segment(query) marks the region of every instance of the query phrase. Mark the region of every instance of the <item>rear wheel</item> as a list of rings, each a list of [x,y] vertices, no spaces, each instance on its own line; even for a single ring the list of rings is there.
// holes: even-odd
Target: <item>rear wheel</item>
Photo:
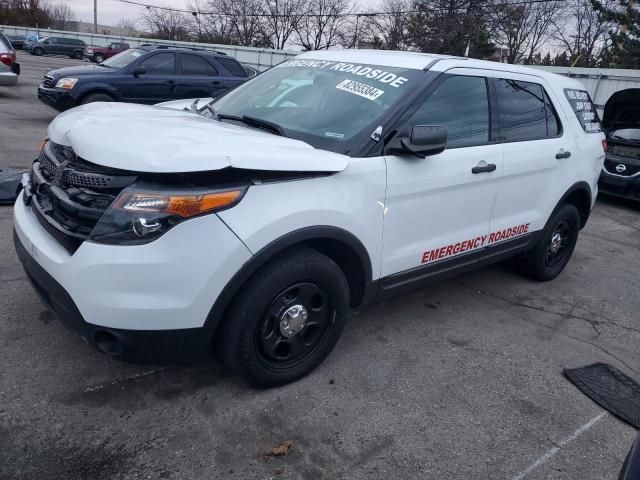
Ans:
[[[98,64],[104,61],[104,56],[101,54],[96,54],[94,57],[94,62]]]
[[[81,51],[74,51],[71,57],[71,58],[76,59],[77,59],[81,60],[83,57],[83,52]]]
[[[270,387],[282,385],[301,378],[317,367],[331,351],[340,337],[348,315],[349,288],[341,269],[329,258],[312,249],[297,248],[268,263],[257,272],[242,289],[229,310],[221,333],[217,339],[219,354],[227,367],[250,384],[260,387]]]
[[[112,102],[116,100],[109,95],[104,93],[94,93],[86,96],[82,99],[81,103],[82,105],[94,102]]]
[[[555,278],[562,272],[569,260],[575,248],[580,228],[580,217],[577,208],[570,204],[565,204],[554,213],[547,223],[542,237],[533,249],[526,253],[525,257],[521,259],[520,268],[523,273],[536,280],[547,281]]]
[[[37,56],[41,56],[45,53],[43,48],[41,47],[37,47],[33,49],[33,54]]]

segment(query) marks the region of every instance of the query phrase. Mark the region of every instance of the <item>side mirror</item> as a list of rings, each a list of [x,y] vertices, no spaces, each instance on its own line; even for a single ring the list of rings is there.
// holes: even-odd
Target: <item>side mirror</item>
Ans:
[[[408,136],[404,135],[393,140],[388,149],[394,153],[398,153],[411,154],[423,158],[428,155],[432,155],[440,153],[445,150],[447,141],[447,131],[446,127],[440,126],[435,126],[417,125],[412,128]]]
[[[146,73],[146,68],[143,66],[136,66],[132,72],[133,76],[137,78],[138,77]]]
[[[113,48],[112,44],[111,46],[110,44],[108,47],[108,50],[112,50]]]

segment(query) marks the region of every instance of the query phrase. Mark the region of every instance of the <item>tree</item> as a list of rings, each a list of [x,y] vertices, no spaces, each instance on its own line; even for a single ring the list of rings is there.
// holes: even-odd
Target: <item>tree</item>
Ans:
[[[119,30],[119,34],[124,36],[135,37],[138,33],[135,21],[128,19],[122,19],[115,27]]]
[[[617,0],[608,2],[604,0],[591,0],[594,8],[603,15],[605,19],[614,23],[618,28],[610,33],[612,44],[610,54],[611,60],[611,64],[619,67],[634,68],[640,68],[640,6],[636,0]]]
[[[486,30],[486,16],[484,12],[486,1],[480,0],[416,0],[412,8],[416,12],[411,14],[408,25],[408,39],[411,46],[416,49],[424,52],[465,56],[466,50],[470,53],[480,51],[485,52],[489,46]]]
[[[310,10],[310,6],[306,0],[264,0],[263,8],[264,14],[262,25],[262,34],[265,42],[270,48],[279,49],[284,49],[290,38],[299,26],[303,18]]]
[[[153,37],[162,39],[175,40],[190,40],[192,27],[191,21],[183,13],[172,10],[149,8],[142,16],[143,21]]]
[[[553,37],[562,49],[567,51],[570,62],[578,66],[591,67],[599,66],[608,52],[611,41],[609,33],[614,27],[614,23],[606,19],[602,12],[594,9],[590,0],[567,0],[568,6],[558,20],[553,20]],[[610,5],[611,1],[605,0]]]
[[[544,2],[527,2],[513,3],[508,0],[498,0],[489,8],[490,26],[492,36],[506,51],[506,59],[508,63],[532,63],[535,56],[551,36],[553,23],[562,12],[564,0],[552,0]]]
[[[52,28],[60,30],[72,30],[71,26],[75,26],[75,15],[72,9],[65,3],[55,3],[47,9],[52,22]]]
[[[384,0],[381,4],[379,9],[383,14],[367,17],[368,21],[365,26],[364,30],[372,46],[379,42],[380,48],[392,50],[405,50],[409,48],[409,31],[408,29],[410,20],[411,0]]]
[[[218,35],[222,38],[226,37],[229,39],[223,43],[232,43],[244,46],[263,46],[262,23],[260,15],[263,13],[263,5],[261,0],[209,0],[208,4],[211,10],[219,14],[219,16],[213,19],[217,28]]]
[[[345,36],[346,30],[349,25],[349,18],[344,15],[350,13],[352,9],[349,0],[315,0],[312,4],[306,15],[301,18],[297,24],[295,30],[297,34],[297,44],[303,47],[304,50],[316,50],[327,49],[337,45]]]
[[[51,27],[52,21],[45,3],[41,0],[3,0],[0,4],[0,24],[5,24],[30,27],[38,26],[42,28]]]

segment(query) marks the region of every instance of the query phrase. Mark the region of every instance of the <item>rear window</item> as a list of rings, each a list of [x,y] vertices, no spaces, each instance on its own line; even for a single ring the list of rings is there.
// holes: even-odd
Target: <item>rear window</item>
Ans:
[[[586,133],[598,133],[602,131],[601,123],[594,105],[587,91],[575,89],[564,89],[565,95],[582,127]]]
[[[500,135],[505,142],[525,141],[556,137],[561,134],[561,126],[551,103],[542,86],[536,83],[504,79],[499,79],[496,83],[499,107],[500,129]]]
[[[231,58],[218,57],[215,59],[219,62],[228,70],[234,75],[237,76],[246,77],[247,73],[239,62]]]

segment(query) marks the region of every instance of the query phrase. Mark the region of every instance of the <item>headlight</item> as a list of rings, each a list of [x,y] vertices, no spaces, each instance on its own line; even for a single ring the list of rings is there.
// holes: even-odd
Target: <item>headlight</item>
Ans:
[[[86,49],[85,53],[89,54],[93,54],[93,49]]]
[[[77,78],[62,78],[56,82],[55,87],[58,88],[68,89],[72,89],[78,80]]]
[[[124,190],[114,201],[91,232],[90,239],[98,243],[129,245],[149,243],[162,235],[179,223],[193,217],[212,213],[232,207],[238,203],[246,191],[246,187],[215,191],[199,192],[190,191],[171,193],[148,191],[133,186]]]

